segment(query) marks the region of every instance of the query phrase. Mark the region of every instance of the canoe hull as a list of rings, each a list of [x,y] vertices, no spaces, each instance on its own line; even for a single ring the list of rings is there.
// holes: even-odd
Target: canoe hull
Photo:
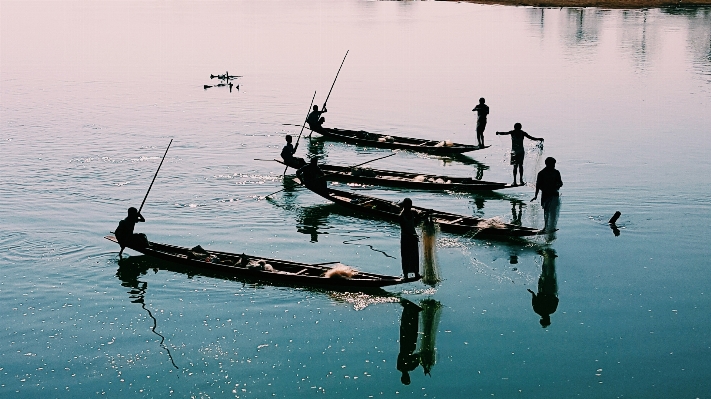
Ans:
[[[442,155],[461,154],[467,152],[488,148],[489,146],[482,147],[471,145],[455,143],[451,146],[437,146],[438,141],[420,139],[371,133],[363,131],[358,131],[329,128],[322,128],[313,131],[327,138],[358,145],[381,148],[406,150],[419,152],[423,152],[436,155]],[[394,141],[383,141],[378,139],[384,139],[390,136]]]
[[[247,256],[250,260],[262,260],[273,267],[275,271],[268,271],[215,262],[206,261],[189,257],[190,249],[171,245],[150,242],[150,246],[145,248],[129,247],[133,250],[146,255],[198,269],[209,270],[236,277],[308,286],[330,287],[336,289],[357,289],[376,288],[416,281],[399,277],[360,272],[351,278],[327,278],[322,275],[331,268],[329,266],[308,264],[268,258],[258,257],[215,251],[205,251],[210,255],[216,256],[223,261],[231,259],[238,260],[243,256]],[[114,236],[105,236],[107,240],[118,243]]]
[[[431,209],[413,206],[414,209],[422,213],[429,213],[438,225],[442,231],[459,234],[466,234],[480,237],[504,238],[533,236],[545,234],[543,230],[503,223],[493,223],[486,219],[478,218],[438,211]],[[318,194],[327,199],[349,209],[381,218],[394,222],[398,222],[399,218],[400,207],[397,203],[377,198],[334,189],[329,189],[327,193]]]

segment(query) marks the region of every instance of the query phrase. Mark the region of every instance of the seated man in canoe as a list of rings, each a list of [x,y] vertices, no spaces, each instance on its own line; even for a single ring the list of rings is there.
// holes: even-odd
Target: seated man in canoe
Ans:
[[[317,164],[318,158],[314,156],[311,159],[309,164],[298,169],[296,175],[307,188],[319,194],[328,194],[327,182],[324,174]]]
[[[281,152],[281,156],[283,160],[286,165],[295,169],[298,169],[306,165],[304,158],[294,157],[298,144],[295,146],[292,145],[292,136],[287,134],[285,138],[287,143],[283,148]]]
[[[135,207],[130,207],[128,210],[128,214],[126,218],[120,221],[118,226],[115,230],[114,234],[121,248],[119,255],[120,257],[125,248],[133,246],[141,248],[144,248],[148,246],[148,241],[146,235],[141,233],[134,233],[135,224],[138,222],[145,222],[144,218]]]
[[[306,121],[309,125],[310,129],[314,131],[318,131],[322,128],[322,124],[325,122],[325,118],[320,117],[322,114],[327,112],[327,109],[324,107],[322,111],[318,111],[318,105],[314,105],[313,110],[307,117]]]

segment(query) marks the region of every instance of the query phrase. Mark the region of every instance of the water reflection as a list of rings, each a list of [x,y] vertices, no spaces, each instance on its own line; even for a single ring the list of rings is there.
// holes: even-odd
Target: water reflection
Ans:
[[[556,311],[559,302],[557,280],[555,265],[556,252],[550,248],[545,248],[538,252],[543,258],[541,274],[538,281],[538,292],[536,293],[529,289],[528,290],[532,295],[532,305],[534,312],[541,316],[540,323],[543,328],[548,327],[551,323],[550,315]]]
[[[566,18],[564,26],[563,35],[568,45],[576,47],[582,45],[587,45],[592,46],[597,45],[599,37],[599,33],[603,17],[607,12],[599,9],[585,8],[566,8]]]
[[[327,219],[331,212],[332,204],[320,205],[308,207],[300,207],[296,217],[297,223],[296,228],[299,233],[310,235],[310,242],[314,243],[318,242],[318,236],[321,234],[329,234],[325,230],[331,227],[327,227]]]
[[[145,300],[145,296],[148,286],[147,282],[139,280],[139,276],[146,273],[148,268],[143,271],[142,269],[133,267],[132,263],[129,258],[123,258],[119,260],[119,268],[116,275],[121,281],[122,286],[130,289],[128,292],[132,303],[139,303],[153,321],[153,325],[150,330],[161,339],[159,344],[167,353],[172,365],[177,369],[180,369],[175,363],[170,350],[165,344],[165,337],[157,331],[157,320],[153,315],[150,309],[146,307]],[[122,264],[127,266],[122,268]],[[156,273],[158,269],[154,269]]]
[[[445,166],[449,165],[455,162],[461,163],[465,165],[471,165],[475,166],[476,170],[475,175],[475,180],[482,180],[484,171],[489,169],[490,167],[474,159],[469,156],[462,154],[456,154],[449,156],[437,156],[438,160],[439,158]]]
[[[403,308],[400,326],[400,349],[397,359],[397,368],[401,373],[401,382],[405,385],[409,385],[411,381],[409,373],[416,370],[418,366],[422,366],[425,375],[429,375],[436,362],[436,334],[439,323],[442,304],[436,300],[428,298],[421,301],[418,305],[406,299],[399,301]]]

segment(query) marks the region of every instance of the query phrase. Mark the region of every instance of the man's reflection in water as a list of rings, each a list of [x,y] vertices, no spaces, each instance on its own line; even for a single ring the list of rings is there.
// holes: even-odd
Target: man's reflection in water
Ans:
[[[521,217],[522,219],[522,210],[524,202],[519,200],[515,200],[513,199],[510,201],[512,206],[511,211],[512,215],[512,219],[510,223],[517,226],[521,226],[522,224]]]
[[[429,375],[436,362],[436,334],[440,317],[441,303],[432,299],[426,299],[420,302],[420,306],[406,299],[400,301],[403,308],[400,327],[400,350],[397,360],[397,369],[402,373],[401,382],[405,385],[409,385],[411,381],[409,372],[413,371],[421,364],[425,374]],[[416,352],[418,345],[418,336],[420,337],[419,352]],[[422,322],[420,325],[420,315],[422,311]]]
[[[328,232],[323,231],[322,227],[326,226],[328,217],[330,214],[329,208],[322,206],[316,206],[312,207],[308,207],[302,208],[302,210],[297,217],[297,231],[304,234],[310,235],[310,242],[313,243],[318,242],[318,236],[321,234],[328,234]]]
[[[529,289],[528,290],[532,295],[532,305],[534,312],[541,316],[540,324],[544,329],[551,324],[550,315],[556,311],[559,302],[558,295],[557,278],[555,268],[555,259],[557,256],[553,249],[547,248],[540,251],[543,258],[542,271],[538,283],[538,294]]]

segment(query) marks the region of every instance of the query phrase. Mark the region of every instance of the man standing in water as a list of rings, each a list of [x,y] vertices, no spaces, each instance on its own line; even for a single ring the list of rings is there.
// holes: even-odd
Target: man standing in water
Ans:
[[[516,180],[517,168],[519,171],[520,181],[520,185],[524,185],[523,176],[523,163],[525,155],[525,150],[523,144],[523,139],[525,137],[531,140],[543,142],[543,138],[536,138],[529,135],[529,134],[522,130],[522,125],[519,123],[515,123],[514,130],[506,132],[496,132],[496,135],[510,135],[512,142],[511,159],[510,164],[513,165],[513,177],[514,179],[513,186],[517,186]]]
[[[121,257],[125,247],[138,246],[146,247],[148,244],[147,237],[143,234],[138,234],[134,233],[135,224],[138,222],[145,222],[145,220],[135,207],[130,207],[128,210],[128,214],[126,218],[120,221],[118,226],[115,230],[114,234],[121,248],[118,256]]]
[[[546,232],[551,233],[555,230],[557,222],[557,212],[560,205],[559,190],[563,185],[562,179],[559,171],[555,168],[556,160],[551,157],[545,158],[545,167],[537,174],[536,189],[535,194],[531,202],[537,199],[539,191],[541,191],[541,205],[544,211],[544,228]]]
[[[472,111],[477,111],[477,123],[476,128],[478,144],[480,148],[484,148],[484,132],[487,122],[487,116],[489,113],[489,107],[485,103],[485,99],[480,97],[479,103]]]
[[[318,105],[313,105],[313,111],[309,113],[306,120],[311,130],[316,131],[320,130],[323,123],[326,120],[320,116],[328,111],[324,106],[322,111],[318,111]]]
[[[403,279],[409,279],[412,272],[415,280],[420,279],[419,268],[419,238],[416,231],[416,227],[420,220],[420,215],[418,211],[412,209],[412,200],[406,197],[401,203],[402,210],[399,216],[399,220],[401,228],[401,255],[403,275]]]

